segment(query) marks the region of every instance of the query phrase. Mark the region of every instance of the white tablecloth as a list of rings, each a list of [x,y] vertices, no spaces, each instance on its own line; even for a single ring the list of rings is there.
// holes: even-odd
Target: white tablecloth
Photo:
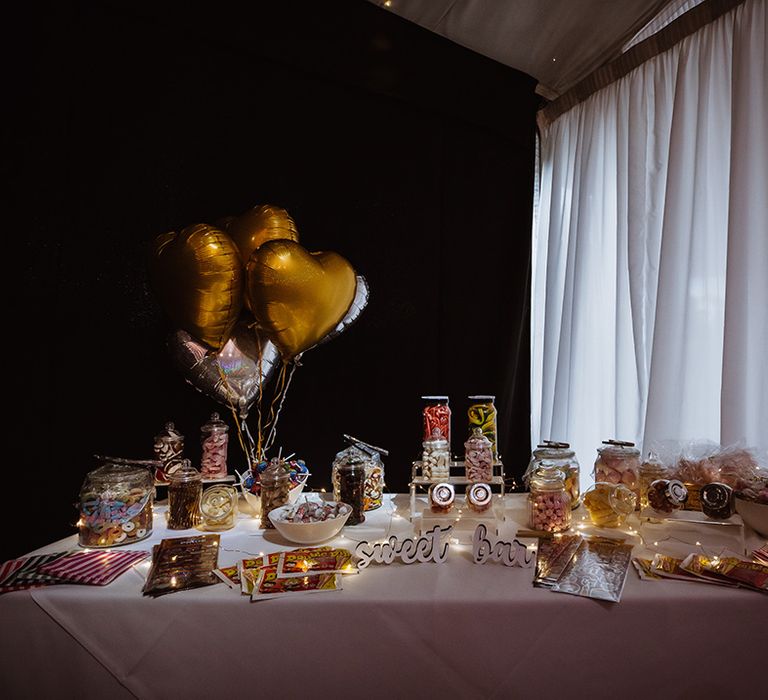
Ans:
[[[63,585],[10,593],[0,597],[0,677],[6,698],[208,698],[213,697],[352,698],[441,697],[445,698],[572,697],[614,697],[715,698],[756,692],[768,645],[768,596],[759,593],[677,581],[644,582],[630,570],[621,603],[613,604],[532,588],[532,569],[506,568],[497,563],[474,565],[469,547],[452,545],[446,564],[372,565],[358,576],[344,577],[344,591],[252,603],[223,584],[151,599],[140,595],[146,562],[104,588]],[[246,556],[290,547],[274,532],[264,538],[255,521],[242,513],[235,530],[223,533],[219,565],[227,566]],[[368,515],[368,524],[344,530],[352,539],[380,538],[391,525],[396,533],[411,531],[407,518],[392,519],[386,507]],[[511,509],[503,533],[511,539],[523,514],[521,496],[508,496]],[[157,513],[153,537],[132,547],[147,550],[165,536],[179,536],[165,528]],[[38,551],[60,551],[76,545],[72,537]],[[405,514],[407,499],[398,496],[399,512]],[[346,538],[331,543],[350,547],[355,543]],[[762,544],[753,535],[750,546]]]

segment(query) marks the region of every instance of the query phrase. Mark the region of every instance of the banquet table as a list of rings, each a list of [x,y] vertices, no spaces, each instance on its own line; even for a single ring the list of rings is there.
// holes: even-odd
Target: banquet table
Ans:
[[[0,595],[0,689],[4,698],[193,698],[260,696],[286,698],[381,698],[650,697],[673,698],[756,697],[768,647],[768,596],[758,592],[675,580],[642,581],[631,568],[619,604],[557,593],[532,586],[533,568],[505,567],[498,562],[474,564],[469,545],[451,544],[446,563],[372,564],[358,575],[344,576],[343,591],[253,602],[223,584],[151,598],[140,593],[150,563],[141,563],[107,586],[55,585]],[[367,515],[366,524],[346,528],[330,544],[351,548],[359,541],[412,533],[407,496],[399,495]],[[231,565],[250,555],[293,547],[275,532],[259,530],[258,520],[241,511],[235,529],[221,533],[220,566]],[[508,494],[500,536],[511,540],[525,519],[523,494]],[[156,507],[153,537],[130,547],[147,550],[162,539],[190,533],[166,530],[162,506]],[[61,551],[77,547],[75,536],[39,549],[36,553]],[[765,542],[749,530],[746,543],[753,548]]]

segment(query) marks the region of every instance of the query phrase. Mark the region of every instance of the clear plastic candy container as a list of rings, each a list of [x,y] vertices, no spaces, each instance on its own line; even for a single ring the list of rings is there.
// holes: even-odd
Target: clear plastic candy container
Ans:
[[[204,479],[218,479],[227,476],[228,425],[221,420],[218,413],[213,413],[209,421],[201,427],[201,445],[202,449],[201,472]]]
[[[530,529],[555,533],[570,529],[571,523],[571,498],[565,486],[565,474],[554,465],[543,463],[530,480],[528,499],[528,517]]]
[[[602,441],[604,446],[597,449],[598,455],[594,467],[595,482],[622,484],[631,490],[636,494],[639,506],[640,490],[639,482],[640,460],[640,453],[633,443],[615,440]]]
[[[429,440],[440,437],[448,441],[450,450],[451,428],[451,410],[449,406],[449,396],[422,396],[421,398],[426,402],[422,412],[423,418],[423,441]]]
[[[544,460],[556,466],[564,472],[566,489],[570,494],[572,510],[576,508],[581,504],[580,475],[580,467],[574,452],[568,443],[552,441],[543,441],[533,452],[527,469],[523,477],[525,485],[529,486],[531,478]]]

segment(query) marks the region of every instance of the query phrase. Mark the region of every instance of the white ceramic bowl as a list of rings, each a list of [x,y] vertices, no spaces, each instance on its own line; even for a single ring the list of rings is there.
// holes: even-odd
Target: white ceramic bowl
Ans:
[[[337,535],[342,529],[351,513],[351,507],[345,513],[329,520],[312,523],[297,523],[281,520],[281,517],[293,506],[287,505],[271,511],[268,516],[278,532],[286,539],[294,543],[311,545],[323,542]],[[335,502],[325,502],[329,505],[334,505]]]
[[[261,513],[261,503],[260,494],[254,494],[247,490],[243,484],[243,479],[241,475],[237,476],[241,476],[240,487],[243,495],[250,510],[255,517],[259,517]],[[303,477],[290,491],[288,497],[288,504],[295,504],[303,491],[309,473],[300,475]]]
[[[768,504],[748,500],[735,496],[735,507],[736,511],[742,518],[745,523],[759,534],[768,538]]]

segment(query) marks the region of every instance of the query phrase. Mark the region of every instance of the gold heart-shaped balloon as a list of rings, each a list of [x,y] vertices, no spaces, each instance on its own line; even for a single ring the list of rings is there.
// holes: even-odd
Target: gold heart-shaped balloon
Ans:
[[[247,265],[247,301],[258,325],[279,350],[285,361],[318,343],[344,318],[355,296],[356,280],[355,271],[346,259],[334,252],[309,252],[296,242],[288,240],[273,240],[265,243],[252,253]]]
[[[286,210],[280,207],[266,204],[255,207],[237,217],[229,217],[222,221],[224,229],[228,233],[239,249],[243,261],[247,263],[252,252],[269,240],[285,239],[298,242],[299,238],[295,222]]]
[[[154,240],[150,260],[150,274],[152,283],[161,304],[176,325],[218,352],[225,345],[231,334],[241,310],[244,284],[244,273],[238,249],[226,233],[208,224],[196,224],[186,228],[179,233],[173,232],[160,235]]]

